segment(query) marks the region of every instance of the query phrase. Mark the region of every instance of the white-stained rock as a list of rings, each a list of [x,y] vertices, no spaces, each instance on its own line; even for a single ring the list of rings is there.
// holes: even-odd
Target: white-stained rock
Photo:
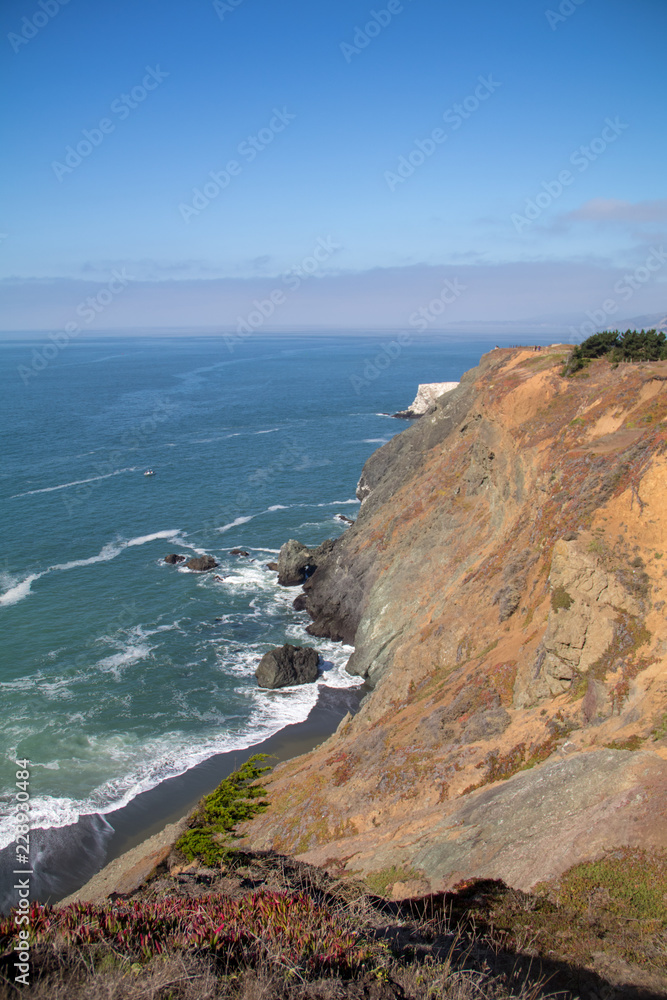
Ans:
[[[410,407],[404,411],[398,412],[392,415],[399,418],[410,418],[422,416],[429,411],[440,396],[456,388],[460,384],[457,382],[442,382],[438,383],[420,384],[418,390],[416,397]]]

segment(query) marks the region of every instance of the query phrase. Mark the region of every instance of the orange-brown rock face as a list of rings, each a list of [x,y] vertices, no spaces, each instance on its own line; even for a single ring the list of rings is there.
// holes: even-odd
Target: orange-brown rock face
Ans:
[[[667,363],[611,366],[595,361],[583,376],[565,380],[559,375],[568,348],[493,351],[425,416],[370,457],[359,485],[361,514],[305,586],[313,633],[355,641],[350,668],[374,687],[359,713],[317,750],[277,768],[269,784],[270,809],[246,828],[253,848],[274,848],[320,864],[336,861],[361,872],[401,866],[414,878],[396,892],[445,887],[472,875],[499,877],[523,889],[605,849],[624,844],[667,848],[667,428]]]

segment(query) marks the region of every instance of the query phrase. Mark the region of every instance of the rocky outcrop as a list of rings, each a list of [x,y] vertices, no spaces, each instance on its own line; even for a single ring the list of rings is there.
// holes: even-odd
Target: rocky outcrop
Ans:
[[[415,399],[408,409],[396,413],[391,416],[397,418],[410,419],[420,417],[433,408],[436,400],[445,393],[450,391],[458,386],[459,382],[442,382],[440,383],[420,384]]]
[[[207,572],[217,567],[218,565],[217,561],[212,556],[204,555],[206,556],[194,557],[188,560],[186,564],[187,568],[196,572]]]
[[[110,897],[130,895],[140,888],[157,867],[164,864],[172,852],[175,844],[187,828],[187,816],[174,823],[167,825],[164,829],[110,862],[79,890],[60,901],[59,905],[64,906],[70,903],[103,903]]]
[[[329,553],[333,547],[333,540],[327,540],[317,547],[312,549],[294,539],[290,539],[281,548],[278,561],[278,583],[282,586],[299,586],[314,573],[318,566]]]
[[[605,570],[594,553],[582,550],[577,541],[561,539],[554,546],[549,580],[551,597],[546,630],[539,648],[532,673],[523,687],[516,686],[515,699],[517,706],[529,705],[537,699],[566,692],[575,679],[587,679],[603,667],[605,657],[619,634],[619,625],[627,631],[639,628],[645,602],[631,594],[615,575]]]
[[[175,565],[186,561],[186,557],[182,555],[176,554],[169,554],[164,557],[164,562],[168,564]]]
[[[281,647],[275,648],[264,654],[256,671],[256,679],[260,687],[273,689],[288,686],[314,682],[317,678],[319,654],[313,647],[298,647],[290,644],[286,644]]]
[[[561,374],[568,347],[551,346],[549,353],[500,348],[488,355],[425,415],[369,457],[358,484],[359,517],[320,559],[302,586],[310,633],[345,642],[355,647],[347,668],[373,688],[357,715],[316,751],[276,769],[269,782],[270,809],[248,827],[249,845],[337,861],[361,872],[408,864],[435,888],[453,865],[459,878],[492,872],[522,887],[608,845],[664,846],[663,780],[667,780],[667,514],[667,381],[667,362],[610,367],[605,361],[592,362],[584,378],[564,379]],[[531,841],[531,816],[552,780],[559,790],[550,807],[563,844],[542,833]],[[482,803],[497,803],[502,821],[492,838],[483,818]],[[511,857],[526,845],[525,866],[512,868]]]

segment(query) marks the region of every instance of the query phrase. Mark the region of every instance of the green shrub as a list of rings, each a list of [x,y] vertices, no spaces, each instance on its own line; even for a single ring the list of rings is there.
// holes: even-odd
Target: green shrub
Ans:
[[[630,920],[655,920],[667,927],[667,867],[664,854],[648,852],[637,848],[622,848],[596,861],[583,863],[572,868],[561,877],[558,895],[560,904],[571,907],[576,910],[586,911],[592,893],[605,892],[607,910],[624,914]]]
[[[268,755],[258,754],[253,756],[240,768],[225,778],[214,791],[202,799],[189,821],[189,828],[174,845],[190,860],[200,858],[205,864],[212,866],[224,859],[230,852],[230,839],[234,837],[234,828],[238,823],[248,820],[267,809],[269,803],[263,798],[267,791],[256,783],[261,776],[271,770],[270,766],[262,766]]]
[[[617,330],[600,332],[593,335],[574,348],[562,372],[563,376],[572,376],[579,372],[594,359],[604,357],[614,365],[624,362],[656,361],[667,359],[667,338],[663,332],[659,332],[654,329],[637,331],[628,329],[623,333]]]
[[[229,845],[214,839],[214,832],[208,829],[196,828],[187,831],[181,837],[176,845],[190,861],[199,859],[208,867],[213,867],[225,859],[229,853]]]

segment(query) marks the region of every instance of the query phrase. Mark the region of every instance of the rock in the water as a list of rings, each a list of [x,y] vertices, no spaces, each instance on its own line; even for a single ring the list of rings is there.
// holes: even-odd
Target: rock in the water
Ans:
[[[230,555],[247,557],[249,556],[249,552],[239,548],[235,548],[230,551]]]
[[[178,564],[185,561],[186,557],[182,555],[176,554],[168,554],[164,559],[165,563],[172,564],[170,565]]]
[[[297,596],[293,602],[292,607],[297,611],[306,610],[307,606],[307,595],[303,592]]]
[[[420,417],[429,411],[434,405],[437,398],[445,393],[450,391],[458,386],[459,382],[445,382],[439,383],[423,384],[419,385],[417,395],[409,408],[405,410],[396,412],[392,416],[398,418],[410,419]]]
[[[188,569],[199,572],[208,572],[219,565],[213,557],[206,555],[207,556],[195,557],[188,560],[186,564]]]
[[[256,671],[257,682],[260,687],[272,689],[291,685],[309,683],[315,681],[318,675],[318,653],[313,647],[298,647],[290,644],[286,644],[281,647],[277,647],[271,650],[263,656]]]
[[[327,539],[318,547],[311,549],[294,539],[289,539],[281,548],[278,561],[278,583],[283,586],[297,586],[301,584],[313,574],[317,568],[318,563],[331,551],[334,543],[332,539]]]
[[[272,571],[278,571],[278,563],[276,562],[270,562],[266,564],[266,568]]]
[[[350,518],[345,515],[339,513],[334,515],[334,520],[350,525],[355,524],[354,520]]]

